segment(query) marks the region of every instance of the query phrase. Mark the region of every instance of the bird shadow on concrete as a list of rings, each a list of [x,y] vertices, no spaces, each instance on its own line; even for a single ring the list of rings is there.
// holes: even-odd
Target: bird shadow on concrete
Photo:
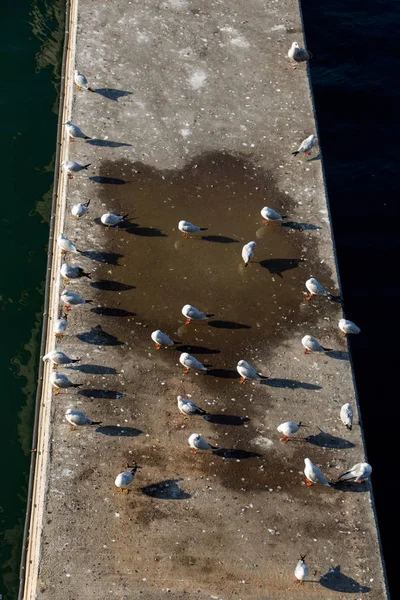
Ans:
[[[92,139],[94,138],[87,140],[86,141],[86,145],[87,144],[98,147],[109,147],[113,148],[126,147],[130,147],[133,145],[132,144],[113,141],[108,140],[96,139]]]
[[[114,400],[119,399],[127,395],[125,393],[121,393],[113,390],[95,389],[80,389],[77,394],[92,399],[105,399]]]
[[[100,426],[95,429],[96,433],[100,433],[107,436],[116,437],[137,437],[144,432],[135,428],[129,427],[109,425],[110,426]]]
[[[304,259],[289,259],[283,258],[281,259],[266,259],[259,262],[260,266],[268,270],[271,275],[278,275],[279,277],[283,277],[283,273],[288,270],[291,270],[297,267]]]
[[[309,163],[310,162],[321,160],[321,155],[319,152],[316,156],[306,160],[305,162]]]
[[[340,437],[334,436],[324,431],[318,427],[320,433],[314,435],[310,435],[304,438],[304,442],[305,441],[311,444],[322,448],[333,449],[348,449],[356,447],[352,442]]]
[[[125,255],[121,254],[112,252],[92,251],[85,251],[80,254],[88,259],[116,266],[119,266],[118,260]]]
[[[334,568],[330,569],[327,573],[320,578],[320,584],[324,587],[331,590],[339,592],[355,594],[360,593],[368,593],[371,588],[367,586],[362,586],[354,579],[342,573],[340,565],[339,565]]]
[[[99,290],[106,291],[116,291],[120,292],[129,290],[136,289],[136,286],[132,285],[125,284],[120,282],[108,280],[101,280],[94,282],[90,283],[91,287]]]
[[[370,487],[368,481],[364,481],[363,483],[357,483],[350,481],[339,481],[331,483],[331,487],[336,490],[342,492],[361,493],[365,493],[370,491]]]
[[[269,378],[265,381],[265,385],[276,388],[297,389],[318,390],[322,389],[322,386],[315,384],[290,379],[280,378]]]
[[[183,345],[175,346],[176,350],[180,351],[181,352],[185,352],[191,354],[201,354],[199,355],[209,354],[213,355],[214,354],[218,354],[222,351],[215,349],[210,349],[206,347],[202,346],[193,345],[187,344],[181,344]]]
[[[347,361],[349,360],[349,353],[346,351],[335,351],[334,350],[326,352],[326,355],[333,359]]]
[[[136,313],[123,309],[108,307],[94,307],[90,311],[101,316],[112,317],[122,317],[135,316]]]
[[[142,227],[135,224],[129,223],[128,226],[122,228],[126,231],[126,232],[135,235],[143,237],[168,237],[168,235],[164,233],[159,229],[155,227]]]
[[[208,322],[208,325],[215,328],[220,329],[229,329],[233,330],[246,329],[250,329],[251,327],[252,326],[233,321],[223,320],[214,320]]]
[[[124,345],[124,342],[120,341],[117,337],[107,332],[102,329],[101,325],[96,325],[98,326],[92,328],[90,331],[81,333],[76,335],[76,338],[85,343],[97,345],[102,346],[113,346]]]
[[[113,101],[118,102],[119,98],[125,97],[133,94],[131,93],[133,92],[110,88],[99,88],[92,90],[96,93],[103,96],[104,97]]]
[[[101,365],[82,364],[82,365],[67,367],[69,370],[73,370],[88,374],[99,374],[104,375],[108,374],[109,375],[118,374],[119,372],[114,368]]]
[[[141,488],[141,491],[146,495],[150,497],[162,500],[182,500],[189,499],[191,495],[183,490],[179,487],[178,482],[182,481],[182,478],[175,479],[170,479],[155,483]]]
[[[224,369],[212,369],[208,371],[208,374],[212,376],[217,378],[228,379],[237,379],[240,377],[237,371],[236,370]]]
[[[232,243],[238,243],[238,240],[226,236],[220,235],[206,235],[201,237],[202,240],[215,243],[227,244]]]
[[[247,417],[225,414],[206,414],[203,418],[207,421],[211,423],[222,425],[237,426],[242,426],[251,420]]]
[[[282,226],[287,228],[290,229],[298,231],[304,231],[309,230],[307,231],[320,230],[321,228],[322,227],[312,224],[299,222],[289,221],[284,222],[286,223],[282,223]]]
[[[123,179],[119,178],[103,176],[98,175],[100,176],[92,176],[88,179],[94,183],[96,183],[110,185],[124,185],[132,182],[129,182]]]
[[[262,454],[255,452],[238,449],[226,449],[222,448],[212,451],[213,454],[223,458],[232,459],[241,459],[258,458],[262,457]]]

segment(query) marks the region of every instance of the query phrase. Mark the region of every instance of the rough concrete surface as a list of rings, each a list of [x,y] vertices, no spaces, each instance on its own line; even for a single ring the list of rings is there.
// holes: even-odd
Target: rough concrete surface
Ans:
[[[59,370],[83,387],[43,399],[52,412],[47,474],[43,490],[45,501],[37,585],[27,597],[46,599],[127,598],[310,599],[327,600],[363,597],[382,600],[386,595],[369,484],[343,486],[339,489],[305,486],[302,470],[307,456],[332,479],[365,456],[357,417],[353,431],[346,431],[339,418],[340,406],[348,400],[357,411],[347,347],[337,327],[342,307],[320,296],[306,303],[304,281],[313,275],[335,294],[338,289],[319,152],[294,158],[290,153],[316,128],[305,65],[290,70],[285,54],[294,40],[302,42],[302,26],[297,2],[167,1],[79,0],[75,67],[85,73],[96,92],[75,92],[71,118],[94,140],[64,142],[69,158],[93,165],[68,182],[65,232],[84,254],[66,256],[69,263],[82,265],[93,277],[67,286],[94,303],[71,310],[67,334],[57,346],[72,357],[83,357],[80,364]],[[82,410],[103,425],[71,432],[63,416],[69,406]],[[240,383],[235,364],[243,357],[269,378],[262,384]],[[285,420],[303,421],[307,426],[298,440],[283,444],[275,427]],[[140,467],[128,495],[116,492],[114,477],[134,460]],[[185,418],[177,411],[176,395],[188,395],[212,416]],[[307,332],[335,351],[326,355],[304,355],[300,340]],[[209,372],[184,374],[177,358],[185,350],[209,366]],[[187,302],[214,316],[208,322],[186,325],[180,309]],[[198,431],[219,450],[193,456],[186,439]],[[122,227],[106,230],[98,221],[106,209],[130,215]],[[260,210],[266,204],[288,217],[284,225],[263,226]],[[160,328],[180,344],[157,352],[149,333]],[[176,226],[181,218],[209,229],[184,241]],[[306,554],[310,575],[302,586],[292,581],[299,554]],[[90,212],[78,222],[71,219],[70,206],[91,198]],[[256,255],[246,270],[241,259],[242,245],[255,239]]]

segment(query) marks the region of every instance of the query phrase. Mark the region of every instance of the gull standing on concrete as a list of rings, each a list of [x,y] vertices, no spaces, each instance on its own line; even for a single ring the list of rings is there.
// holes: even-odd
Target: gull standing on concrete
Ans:
[[[297,151],[292,152],[292,155],[296,156],[300,153],[306,153],[306,155],[310,155],[311,153],[311,149],[315,146],[317,139],[312,133],[311,135],[302,142]]]
[[[77,247],[62,233],[60,233],[57,239],[57,243],[60,248],[61,248],[62,252],[60,253],[65,254],[68,252],[77,253],[81,253],[81,251],[77,249]]]
[[[269,378],[262,375],[255,370],[253,366],[251,366],[248,362],[244,360],[240,360],[237,365],[237,372],[241,375],[240,384],[243,384],[246,379],[256,380],[260,381]]]
[[[128,216],[128,215],[129,214],[121,215],[114,214],[109,211],[108,212],[102,215],[101,218],[101,223],[106,226],[109,227],[113,227],[123,222]]]
[[[69,408],[66,412],[65,415],[66,420],[70,423],[71,427],[71,431],[74,431],[77,427],[84,426],[99,425],[103,422],[99,421],[98,422],[94,421],[82,412],[78,410]]]
[[[342,332],[343,336],[346,336],[346,334],[359,334],[361,330],[360,329],[355,323],[349,320],[343,318],[339,320],[339,327]]]
[[[372,467],[368,463],[362,462],[364,463],[358,463],[353,466],[350,470],[340,475],[337,481],[351,481],[355,483],[362,483],[368,479],[371,475],[372,471]]]
[[[185,324],[189,324],[192,320],[205,320],[213,316],[212,314],[206,314],[202,312],[193,306],[189,304],[185,304],[187,305],[184,305],[181,312],[186,317],[186,321]]]
[[[191,233],[196,233],[207,230],[207,228],[202,228],[192,224],[189,222],[182,220],[178,223],[178,229],[182,232],[182,236],[186,239],[188,238],[188,234]]]
[[[49,352],[43,356],[43,362],[49,361],[53,363],[54,370],[57,366],[80,362],[81,358],[73,359],[63,352],[54,350]]]
[[[88,140],[92,139],[92,138],[88,136],[76,125],[70,121],[66,121],[64,124],[71,140],[73,141],[76,139],[83,139]]]
[[[242,257],[245,264],[245,267],[247,267],[249,262],[251,261],[254,255],[254,251],[256,244],[256,242],[252,241],[243,246],[242,251]]]
[[[299,430],[301,426],[305,426],[301,422],[295,423],[297,422],[290,421],[280,424],[277,428],[278,432],[281,433],[281,440],[287,443],[290,439],[294,437]]]
[[[285,217],[281,216],[278,212],[266,206],[262,208],[261,213],[262,218],[263,217],[264,221],[264,225],[266,226],[271,222],[283,222],[281,221],[287,217]]]
[[[74,73],[74,81],[77,86],[77,90],[79,91],[83,88],[87,89],[89,91],[94,91],[93,89],[89,87],[88,81],[86,77],[81,73],[77,70],[75,70]]]
[[[77,388],[82,386],[84,384],[75,384],[70,381],[66,375],[55,372],[50,374],[50,382],[55,389],[55,395],[58,395],[60,389]]]
[[[72,215],[74,216],[75,220],[77,220],[88,212],[89,208],[90,201],[90,198],[87,202],[83,203],[78,203],[72,206],[71,211]]]
[[[72,179],[73,177],[72,173],[76,173],[79,172],[83,170],[87,170],[91,163],[90,163],[83,165],[75,161],[62,161],[61,166],[68,176],[68,178]]]
[[[311,53],[307,50],[299,46],[298,42],[293,42],[288,52],[288,56],[292,63],[292,68],[295,69],[296,67],[296,63],[309,61],[313,57]]]
[[[132,467],[128,467],[129,470],[124,471],[118,474],[115,480],[115,486],[117,487],[117,491],[127,494],[129,493],[128,487],[132,484],[136,472],[139,467],[135,463]]]
[[[353,411],[349,403],[345,403],[341,408],[340,412],[340,416],[341,420],[346,427],[347,429],[352,430],[353,418]]]
[[[316,484],[327,486],[331,485],[325,476],[319,468],[313,464],[309,458],[305,458],[304,461],[305,463],[304,474],[306,478],[306,484],[309,488],[311,485]]]
[[[194,415],[206,415],[207,411],[204,410],[199,407],[193,402],[189,400],[186,400],[183,396],[179,395],[177,398],[177,402],[179,410],[182,414],[189,416]]]
[[[53,327],[53,331],[57,339],[62,339],[63,335],[66,330],[68,324],[67,319],[68,315],[66,314],[56,320]]]
[[[315,338],[309,335],[305,335],[301,340],[302,344],[305,349],[304,354],[308,354],[311,352],[331,352],[332,350],[333,349],[323,347]]]
[[[185,352],[179,356],[179,361],[184,367],[184,375],[190,371],[188,370],[201,371],[207,371],[208,369],[200,362],[194,357]]]
[[[201,435],[201,434],[196,433],[192,433],[188,439],[188,442],[190,446],[193,450],[193,454],[196,454],[198,450],[215,450],[218,448],[214,446],[213,446],[206,441]]]
[[[151,338],[155,344],[156,346],[156,350],[158,350],[163,346],[168,347],[166,346],[171,346],[175,345],[175,342],[167,335],[160,330],[156,330],[151,333]]]
[[[87,300],[82,297],[78,294],[74,292],[64,289],[61,295],[61,300],[65,305],[67,311],[70,311],[72,306],[75,306],[83,304],[92,303],[94,300]]]
[[[302,555],[304,556],[300,556],[299,562],[298,560],[294,573],[295,579],[296,583],[303,583],[303,582],[308,576],[308,567],[305,562],[305,559],[306,555]]]
[[[312,297],[316,295],[322,295],[327,297],[330,299],[335,299],[335,297],[329,292],[314,278],[309,278],[305,283],[306,287],[310,294],[305,298],[308,302]]]
[[[84,277],[91,279],[90,273],[85,272],[83,268],[79,266],[72,266],[65,263],[61,266],[60,274],[64,279],[66,284],[70,283],[70,279],[78,279]]]

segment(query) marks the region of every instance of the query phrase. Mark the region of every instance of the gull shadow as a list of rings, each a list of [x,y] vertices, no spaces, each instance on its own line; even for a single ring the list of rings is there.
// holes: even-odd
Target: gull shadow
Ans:
[[[111,426],[101,426],[96,428],[96,433],[100,433],[107,436],[118,437],[137,437],[144,432],[136,428],[120,426],[115,426],[109,425]]]
[[[282,259],[266,259],[259,262],[260,266],[267,269],[272,275],[277,275],[283,277],[282,273],[288,270],[291,270],[297,267],[304,259],[288,259],[284,258]]]
[[[113,346],[124,345],[124,342],[121,341],[116,337],[108,333],[102,329],[101,325],[96,325],[98,326],[93,327],[90,331],[81,333],[76,335],[79,340],[85,343],[97,345],[109,346]]]
[[[99,147],[109,147],[113,148],[126,147],[130,147],[133,145],[132,144],[113,141],[98,139],[91,139],[86,141],[86,144]]]
[[[119,399],[127,395],[126,394],[111,390],[97,389],[80,389],[77,394],[88,398],[95,399],[93,398],[100,399],[107,399],[112,400]]]
[[[92,90],[96,93],[97,93],[102,96],[113,101],[118,102],[119,98],[124,97],[131,95],[133,94],[131,93],[133,92],[116,89],[110,88],[99,88]]]
[[[238,240],[226,236],[218,235],[206,235],[201,237],[202,240],[215,243],[222,243],[226,244],[233,243],[238,243]]]
[[[132,224],[129,224],[128,227],[124,227],[125,231],[131,234],[144,237],[168,237],[168,235],[162,232],[160,229],[152,227],[148,227],[132,226]]]
[[[183,345],[175,346],[178,351],[182,352],[186,352],[190,354],[218,354],[222,351],[215,349],[209,349],[206,347],[194,345],[186,344],[188,345]]]
[[[107,307],[95,307],[91,309],[91,313],[92,312],[99,315],[109,317],[122,317],[135,316],[136,313],[123,309]]]
[[[349,481],[344,481],[334,482],[330,485],[336,490],[341,492],[362,493],[370,492],[370,488],[368,480],[361,483],[357,483]]]
[[[178,478],[176,479],[170,479],[155,483],[141,488],[141,490],[144,494],[153,498],[159,499],[170,500],[182,500],[190,498],[192,495],[184,491],[179,487],[178,482],[182,481],[182,478]]]
[[[315,230],[319,230],[322,228],[319,226],[307,223],[297,222],[292,221],[288,221],[284,223],[282,223],[282,226],[291,229],[299,231],[304,231],[308,230],[311,231]]]
[[[133,285],[128,285],[120,282],[108,280],[99,280],[90,284],[93,288],[104,291],[126,291],[137,288]]]
[[[349,593],[353,594],[358,593],[368,593],[371,588],[367,586],[362,586],[354,579],[341,573],[340,568],[340,564],[334,568],[330,569],[327,573],[320,578],[320,584],[324,587],[331,590],[344,593]]]
[[[322,389],[322,386],[315,384],[290,379],[278,378],[270,378],[265,381],[265,385],[272,387],[278,388],[297,389],[318,390]]]
[[[354,444],[343,438],[334,436],[324,431],[318,427],[320,433],[316,435],[310,435],[304,438],[304,440],[313,445],[324,448],[335,449],[348,449],[356,447]]]
[[[224,369],[212,369],[208,371],[208,374],[212,376],[218,378],[229,379],[237,379],[240,377],[237,371],[236,370]]]
[[[125,255],[117,253],[112,252],[92,251],[85,251],[80,254],[88,259],[117,266],[119,265],[118,260]]]
[[[247,417],[244,417],[232,415],[222,414],[206,414],[203,418],[209,422],[215,424],[237,426],[242,426],[251,420]]]
[[[119,372],[115,369],[111,367],[107,367],[102,365],[95,365],[85,364],[83,365],[67,367],[71,370],[76,370],[88,374],[100,374],[104,375],[109,374],[118,374]]]
[[[95,183],[111,185],[123,185],[127,183],[129,183],[128,182],[120,178],[116,178],[103,176],[92,176],[88,179]]]
[[[319,153],[314,157],[306,160],[305,162],[311,162],[321,160],[321,154]]]
[[[252,326],[232,321],[222,320],[212,320],[214,321],[209,321],[208,325],[215,328],[224,329],[230,329],[234,330],[243,329],[250,329],[251,327]]]
[[[255,452],[237,449],[221,449],[213,450],[213,454],[219,456],[223,458],[232,459],[241,459],[258,458],[262,457],[262,454]]]
[[[331,358],[338,360],[348,361],[349,359],[349,353],[346,351],[330,351],[325,353]]]

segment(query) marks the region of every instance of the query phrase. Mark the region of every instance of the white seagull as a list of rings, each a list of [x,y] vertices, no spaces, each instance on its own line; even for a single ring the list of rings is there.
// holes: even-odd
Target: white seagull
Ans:
[[[68,324],[67,319],[68,315],[66,314],[56,320],[53,327],[53,331],[57,339],[62,339],[63,335],[66,330]]]
[[[79,266],[72,266],[65,263],[61,266],[60,273],[64,279],[66,284],[68,284],[70,279],[78,279],[84,277],[91,279],[90,273],[85,272],[83,268]]]
[[[248,362],[244,360],[240,360],[236,366],[237,371],[241,377],[240,384],[243,384],[246,379],[257,380],[259,381],[263,379],[267,379],[267,377],[262,375],[255,370],[253,366],[251,366]]]
[[[307,354],[311,352],[331,352],[332,350],[333,349],[326,348],[321,345],[315,338],[309,335],[307,335],[302,338],[301,342],[303,346],[305,349],[304,353]]]
[[[252,241],[243,246],[242,251],[242,258],[245,264],[245,267],[247,267],[249,262],[251,261],[254,255],[254,251],[256,244],[256,242]]]
[[[302,141],[297,151],[292,152],[292,155],[296,156],[300,153],[305,153],[308,155],[312,154],[311,153],[311,149],[315,146],[317,139],[312,133],[309,137]]]
[[[352,430],[353,418],[353,411],[349,403],[345,403],[341,408],[340,412],[340,416],[341,420],[346,427],[347,429]]]
[[[344,337],[347,334],[359,334],[361,330],[360,329],[355,323],[349,320],[343,318],[339,320],[339,324],[338,324],[340,329],[343,333]]]
[[[87,170],[91,163],[90,163],[83,165],[75,161],[62,161],[61,166],[71,180],[73,177],[72,173],[76,173],[79,172],[83,170]]]
[[[183,396],[179,395],[177,398],[177,402],[179,410],[182,414],[187,415],[206,415],[207,411],[204,410],[199,407],[193,402],[189,400],[186,400]]]
[[[75,70],[74,73],[74,81],[77,86],[78,91],[84,88],[90,91],[93,91],[89,86],[87,78],[81,73],[77,70]]]
[[[82,412],[78,410],[69,408],[66,412],[65,415],[66,420],[70,423],[71,427],[71,431],[75,431],[76,427],[82,426],[99,425],[103,422],[99,421],[94,421],[89,417]]]
[[[330,298],[333,296],[314,278],[309,278],[305,283],[305,285],[309,293],[309,294],[306,298],[307,301],[311,300],[311,298],[315,295],[322,295]]]
[[[81,387],[84,384],[75,384],[70,381],[66,375],[55,372],[52,372],[50,376],[50,382],[55,389],[55,395],[58,395],[60,389],[75,388]]]
[[[281,424],[277,427],[277,431],[281,434],[281,439],[286,443],[297,433],[302,425],[302,421],[297,423],[292,421],[288,421]]]
[[[192,320],[205,320],[213,316],[214,315],[203,313],[193,306],[189,304],[185,304],[187,305],[184,305],[181,312],[186,317],[186,321],[185,324],[189,324]]]
[[[308,61],[313,57],[311,53],[307,50],[299,46],[298,42],[293,42],[288,52],[288,58],[293,62],[292,68],[296,68],[295,63]]]
[[[132,484],[136,472],[139,467],[135,463],[132,467],[128,467],[129,469],[118,474],[115,480],[115,486],[117,487],[117,491],[127,494],[129,493],[128,487]]]
[[[305,562],[305,559],[306,555],[302,555],[304,556],[300,556],[300,558],[298,562],[297,563],[294,573],[295,578],[296,582],[301,583],[308,577],[308,567]]]
[[[362,483],[368,479],[371,475],[372,471],[372,467],[367,463],[358,463],[353,466],[350,470],[340,475],[337,481],[351,481],[357,483]]]
[[[309,487],[314,484],[317,484],[327,486],[331,485],[325,476],[319,468],[313,464],[309,458],[305,458],[304,461],[305,463],[304,474],[306,478],[306,485]]]
[[[66,121],[64,124],[69,135],[70,139],[74,140],[75,139],[83,139],[88,140],[92,139],[92,138],[88,136],[76,125],[70,121]]]
[[[178,229],[182,232],[182,236],[186,239],[188,238],[188,234],[191,233],[195,233],[208,230],[206,229],[208,228],[202,228],[192,224],[191,223],[184,220],[181,220],[178,224]]]
[[[208,369],[200,362],[194,357],[185,352],[179,356],[179,361],[184,367],[184,375],[190,371],[188,370],[201,371],[207,371]]]
[[[61,300],[65,305],[67,311],[71,310],[71,306],[76,306],[82,304],[92,303],[94,300],[87,300],[82,297],[74,292],[64,289],[61,295]]]
[[[89,208],[90,201],[90,198],[87,202],[74,204],[71,209],[71,212],[75,219],[76,220],[77,220],[88,212]]]
[[[59,365],[63,365],[80,362],[81,359],[73,359],[63,352],[54,350],[49,352],[43,356],[43,362],[49,361],[53,363],[53,368],[55,368]]]
[[[114,214],[109,211],[108,212],[102,215],[101,218],[101,223],[106,226],[109,227],[113,227],[123,222],[128,216],[128,215],[129,214],[121,215]]]
[[[214,450],[218,448],[214,446],[213,446],[206,441],[199,433],[192,433],[188,439],[188,442],[190,446],[193,450],[193,454],[196,454],[198,450]]]
[[[264,221],[264,225],[268,225],[270,221],[271,222],[281,222],[285,217],[281,216],[279,213],[272,209],[266,206],[262,208],[261,213],[262,218],[263,217]]]
[[[160,330],[156,330],[151,333],[151,338],[155,344],[156,346],[156,350],[158,350],[163,346],[173,346],[175,343],[171,338]]]
[[[77,253],[81,253],[81,251],[77,249],[77,247],[62,233],[60,233],[57,239],[57,243],[60,248],[61,248],[62,254],[66,254],[68,252]]]

